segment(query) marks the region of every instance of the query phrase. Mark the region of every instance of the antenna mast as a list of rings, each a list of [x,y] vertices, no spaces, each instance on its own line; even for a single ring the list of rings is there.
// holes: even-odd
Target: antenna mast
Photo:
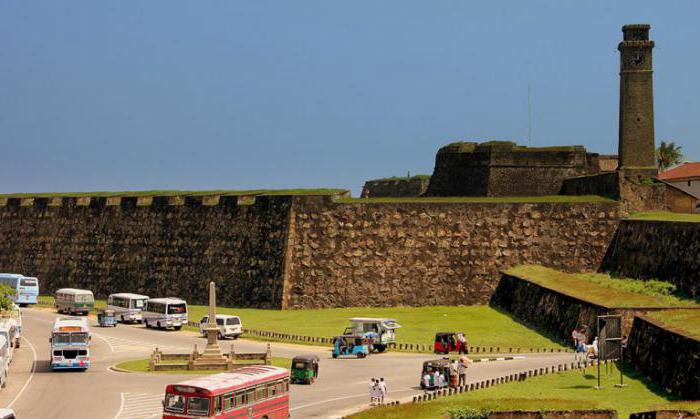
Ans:
[[[527,136],[528,146],[532,146],[532,114],[531,91],[531,84],[532,83],[528,82],[528,94],[527,98],[528,104],[528,131]]]

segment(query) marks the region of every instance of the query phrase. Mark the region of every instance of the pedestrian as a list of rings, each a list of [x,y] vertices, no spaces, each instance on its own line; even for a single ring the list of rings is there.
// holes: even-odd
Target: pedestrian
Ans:
[[[427,390],[430,386],[430,381],[431,377],[429,373],[429,372],[426,371],[424,376],[423,377],[423,388]]]
[[[387,395],[388,390],[386,384],[383,377],[381,377],[379,382],[379,386],[381,393],[381,398],[380,403],[383,404],[384,404],[384,400],[386,395]]]
[[[370,405],[374,405],[375,401],[376,385],[376,379],[372,378],[369,385],[370,403]]]
[[[468,367],[468,365],[471,361],[465,356],[460,358],[460,361],[458,367],[458,373],[459,377],[458,386],[465,386],[466,384],[466,371]]]
[[[445,387],[447,384],[445,377],[445,375],[438,372],[438,387],[441,388]]]
[[[467,343],[465,335],[462,333],[458,333],[457,337],[459,344],[459,354],[467,354],[468,352],[467,347]]]

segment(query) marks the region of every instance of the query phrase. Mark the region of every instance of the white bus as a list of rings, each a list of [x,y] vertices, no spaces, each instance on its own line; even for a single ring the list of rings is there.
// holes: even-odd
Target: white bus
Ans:
[[[88,290],[68,288],[63,288],[56,291],[55,304],[56,308],[59,313],[74,314],[87,314],[94,309],[94,297],[92,292]]]
[[[149,299],[146,303],[146,307],[142,313],[143,320],[147,327],[155,327],[165,329],[172,328],[176,330],[180,330],[182,326],[187,324],[188,318],[187,303],[183,300],[175,298],[159,298],[155,299]]]
[[[18,305],[23,306],[30,304],[36,304],[39,291],[39,280],[34,277],[28,277],[18,274],[0,273],[0,283],[11,287],[15,292],[13,299]]]
[[[116,293],[114,294],[110,294],[107,300],[107,304],[106,309],[114,311],[116,320],[123,322],[142,322],[142,312],[149,297],[144,295],[129,293]]]
[[[84,371],[90,366],[90,356],[89,351],[90,337],[88,324],[86,318],[68,317],[63,317],[55,320],[52,333],[50,340],[51,348],[51,370],[64,369],[78,369]]]

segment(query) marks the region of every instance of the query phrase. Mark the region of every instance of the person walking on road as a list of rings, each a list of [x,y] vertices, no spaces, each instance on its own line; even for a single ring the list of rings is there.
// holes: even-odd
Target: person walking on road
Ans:
[[[466,371],[470,362],[469,358],[465,356],[460,358],[460,361],[458,365],[458,373],[459,377],[458,386],[461,387],[466,385]]]
[[[369,385],[370,403],[370,405],[374,405],[376,400],[377,386],[377,380],[374,378],[372,378]]]
[[[387,394],[388,390],[386,384],[383,377],[381,377],[378,384],[381,396],[380,401],[380,402],[383,406],[385,397]]]

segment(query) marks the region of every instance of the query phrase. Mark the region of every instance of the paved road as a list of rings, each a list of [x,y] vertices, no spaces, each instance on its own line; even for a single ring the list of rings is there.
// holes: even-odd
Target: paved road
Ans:
[[[163,350],[183,352],[191,350],[196,343],[201,349],[206,341],[194,333],[157,331],[138,325],[120,325],[116,328],[104,328],[92,327],[91,366],[87,372],[51,372],[49,368],[49,335],[56,314],[45,309],[24,309],[24,340],[13,361],[8,387],[0,392],[0,405],[14,408],[20,418],[155,418],[161,415],[160,401],[166,384],[189,378],[193,376],[143,374],[114,372],[108,367],[124,360],[144,358],[157,346]],[[314,418],[333,417],[368,402],[367,388],[370,377],[384,377],[388,384],[390,399],[402,398],[421,393],[417,386],[422,362],[436,357],[428,355],[397,353],[387,353],[362,359],[332,360],[329,349],[307,346],[272,343],[273,356],[290,357],[305,353],[317,353],[321,358],[319,380],[312,386],[293,385],[291,391],[291,413],[294,418]],[[534,354],[518,360],[475,364],[469,369],[469,381],[475,381],[538,367],[543,367],[571,361],[573,354]],[[240,340],[235,342],[236,350],[262,352],[267,344],[253,341]],[[230,348],[227,341],[223,349]]]

